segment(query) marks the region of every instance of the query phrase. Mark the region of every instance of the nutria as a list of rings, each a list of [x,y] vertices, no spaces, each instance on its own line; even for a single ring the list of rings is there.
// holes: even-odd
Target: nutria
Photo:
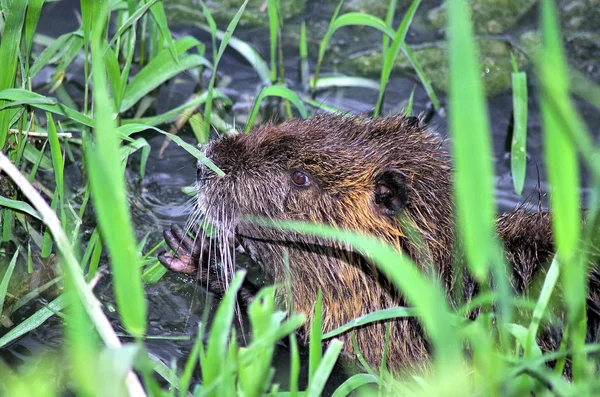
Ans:
[[[219,228],[220,245],[227,246],[225,240],[233,236],[278,286],[282,304],[287,305],[285,284],[288,260],[294,310],[306,314],[310,318],[318,290],[322,291],[324,332],[330,331],[361,315],[389,307],[409,304],[365,258],[342,245],[322,239],[255,225],[242,220],[243,214],[275,219],[312,221],[375,234],[409,255],[424,270],[433,268],[451,297],[458,277],[453,277],[455,230],[450,158],[443,148],[443,141],[423,127],[418,118],[399,116],[374,120],[355,117],[320,115],[307,120],[295,120],[276,125],[269,123],[251,132],[215,141],[205,147],[204,154],[226,173],[222,178],[200,163],[198,167],[198,206],[209,222]],[[505,246],[507,259],[513,268],[511,281],[517,293],[525,291],[538,270],[548,264],[554,253],[549,215],[543,211],[527,212],[522,208],[497,218],[497,231]],[[222,293],[225,287],[222,278],[211,277],[208,255],[200,257],[210,245],[204,236],[194,242],[179,226],[165,232],[165,239],[177,256],[165,253],[158,257],[165,266],[175,271],[197,275],[213,292]],[[390,322],[390,343],[387,358],[390,369],[401,370],[426,357],[429,347],[416,318],[403,318]],[[369,365],[378,366],[381,360],[386,323],[376,323],[355,330],[358,346]],[[544,346],[549,349],[558,348],[561,333],[546,333]],[[599,314],[596,306],[588,306],[589,322],[595,326],[590,334],[596,335]],[[466,276],[464,295],[467,300],[476,293],[476,284]],[[345,353],[353,354],[350,333],[343,336]],[[408,239],[409,229],[418,232],[420,239]],[[252,292],[244,288],[241,299],[251,299]],[[593,300],[600,303],[600,296],[594,295]]]

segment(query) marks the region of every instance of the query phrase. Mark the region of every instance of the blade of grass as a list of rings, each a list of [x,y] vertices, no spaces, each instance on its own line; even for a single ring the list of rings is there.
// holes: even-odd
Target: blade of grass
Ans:
[[[168,49],[172,57],[173,63],[178,64],[181,60],[178,59],[178,53],[176,49],[176,45],[172,37],[171,32],[168,27],[166,15],[164,9],[163,2],[157,2],[151,5],[150,10],[156,25],[159,29],[164,41],[166,41]]]
[[[415,57],[411,49],[404,43],[401,48],[404,54],[407,58],[411,64],[429,97],[433,105],[436,110],[441,110],[441,104],[434,90],[430,80],[425,74],[422,68]]]
[[[50,144],[53,167],[56,185],[56,191],[58,195],[58,206],[60,210],[60,217],[63,228],[65,229],[67,225],[66,223],[65,202],[64,193],[63,172],[64,162],[59,141],[55,124],[50,112],[46,112],[47,119],[48,139]]]
[[[123,172],[119,155],[119,143],[116,124],[113,118],[114,104],[108,94],[106,74],[102,57],[104,41],[102,36],[104,27],[101,21],[107,22],[108,12],[105,5],[98,10],[96,22],[92,28],[92,76],[94,83],[94,104],[96,121],[95,130],[96,144],[93,148],[88,138],[84,146],[88,168],[88,175],[99,227],[111,259],[110,265],[113,273],[114,289],[120,316],[127,331],[139,339],[145,332],[146,328],[146,313],[147,309],[141,277],[140,259],[136,249],[135,237],[130,218]]]
[[[233,319],[235,304],[235,298],[245,275],[245,271],[240,271],[235,274],[223,299],[220,304],[212,324],[207,346],[204,353],[201,348],[200,358],[203,383],[203,387],[208,388],[217,383],[222,376],[227,376],[231,368],[227,368],[228,363],[227,359],[228,353],[229,337],[231,333],[231,326]],[[228,389],[226,385],[217,385],[214,396],[227,395],[218,392]]]
[[[266,97],[273,96],[280,97],[293,103],[299,111],[302,118],[308,118],[308,113],[299,95],[287,87],[279,86],[269,86],[263,88],[256,99],[245,128],[245,133],[249,132],[253,125],[261,104]]]
[[[45,0],[29,0],[29,3],[27,7],[27,13],[26,13],[24,30],[25,32],[23,36],[24,42],[24,52],[27,58],[29,58],[31,54],[30,55],[33,39],[35,33],[43,5]]]
[[[313,76],[313,84],[312,89],[314,94],[319,76],[320,68],[327,48],[330,40],[334,33],[341,27],[355,25],[372,27],[380,31],[391,38],[394,38],[395,32],[381,19],[371,15],[354,12],[348,13],[337,17],[341,4],[340,2],[328,29],[321,42],[319,49],[319,53],[315,72]]]
[[[154,58],[141,70],[135,75],[126,87],[119,112],[123,112],[130,108],[143,97],[169,79],[186,70],[195,68],[201,65],[211,67],[210,63],[207,59],[196,54],[187,54],[178,59],[178,63],[174,62],[169,50],[164,50]],[[183,53],[189,49],[198,45],[199,41],[187,36],[175,42],[175,47],[178,55]]]
[[[290,343],[290,384],[290,397],[296,397],[298,393],[298,380],[300,372],[300,360],[298,346],[295,333],[291,333],[289,337]]]
[[[310,88],[309,80],[310,71],[309,67],[306,31],[306,25],[305,21],[302,21],[300,33],[299,50],[299,72],[302,89],[307,92]]]
[[[415,316],[415,312],[413,309],[406,307],[395,307],[381,310],[362,316],[356,318],[346,324],[327,333],[322,336],[323,339],[328,339],[346,332],[354,328],[363,326],[370,323],[391,319],[398,318],[411,317]]]
[[[256,50],[247,43],[233,36],[230,36],[227,45],[239,53],[255,70],[263,84],[270,84],[271,72],[268,65]],[[214,33],[216,38],[223,40],[226,33],[217,29],[215,24]],[[212,28],[203,24],[198,23],[194,25],[201,29],[210,33]]]
[[[29,317],[21,322],[0,338],[0,349],[9,343],[37,328],[55,314],[60,312],[65,308],[67,300],[65,294],[48,303],[48,305],[37,311]]]
[[[393,37],[392,45],[387,50],[387,44],[389,39],[387,35],[384,38],[384,62],[381,73],[380,81],[379,94],[374,110],[374,117],[378,117],[382,109],[385,90],[388,84],[389,77],[396,58],[402,47],[405,41],[406,34],[420,3],[420,0],[413,0],[409,8],[405,14],[400,24]]]
[[[68,47],[68,42],[74,38],[78,34],[75,32],[71,32],[60,36],[53,40],[52,44],[48,45],[37,57],[34,62],[29,71],[29,78],[32,79],[47,65],[54,60],[56,56],[59,51],[63,51]]]
[[[313,310],[310,329],[309,352],[309,375],[308,373],[309,385],[313,382],[317,370],[321,364],[322,356],[322,296],[320,288],[316,300]]]
[[[468,261],[469,267],[476,279],[482,282],[487,278],[488,268],[493,259],[494,249],[494,219],[495,211],[492,156],[488,117],[480,74],[480,69],[468,4],[463,0],[450,0],[447,7],[449,39],[450,89],[449,95],[450,109],[450,131],[453,138],[452,151],[456,170],[454,184],[459,228]]]
[[[416,85],[412,90],[410,95],[406,106],[404,112],[406,116],[411,116],[413,112],[414,92],[415,94]]]
[[[270,48],[271,75],[270,78],[271,84],[275,84],[277,81],[276,52],[277,48],[279,24],[278,0],[267,0],[267,5],[269,24]]]
[[[396,11],[397,5],[397,0],[390,0],[388,8],[386,14],[385,21],[386,25],[392,28],[392,25]],[[382,41],[382,53],[385,58],[388,49],[390,37],[384,35]]]
[[[344,397],[350,395],[355,390],[365,385],[370,384],[376,384],[380,381],[376,376],[369,374],[364,374],[356,374],[349,378],[336,389],[332,396],[333,397]]]
[[[211,78],[207,89],[208,93],[208,98],[205,107],[204,118],[205,124],[205,138],[209,138],[213,96],[213,92],[215,85],[217,74],[217,68],[221,58],[231,39],[234,31],[247,5],[249,0],[245,0],[240,7],[229,24],[223,36],[214,60],[213,61]],[[210,24],[212,20],[211,29],[213,36],[216,36],[216,26],[208,9],[202,1],[201,3],[204,13]],[[200,139],[200,141],[204,141],[208,139]]]
[[[191,380],[200,352],[200,346],[203,342],[202,337],[202,333],[199,332],[191,352],[186,362],[183,374],[181,376],[180,380],[179,393],[179,397],[185,397],[189,388]]]
[[[361,77],[343,76],[329,76],[325,77],[321,77],[316,85],[315,89],[318,90],[330,88],[346,87],[359,88],[366,88],[375,90],[379,90],[379,84],[374,80],[366,78]]]
[[[19,45],[21,42],[22,30],[28,5],[28,1],[16,1],[10,8],[10,12],[4,13],[5,21],[4,29],[2,32],[2,39],[0,42],[0,64],[3,70],[0,74],[0,91],[13,87],[16,75],[19,50]],[[0,112],[0,149],[3,148],[7,138],[7,133],[12,113],[6,109]],[[0,100],[0,107],[4,104],[4,100]]]
[[[152,126],[135,124],[128,124],[118,128],[119,133],[127,136],[134,133],[151,129],[168,137],[193,156],[202,162],[219,176],[225,176],[224,172],[217,167],[214,163],[199,151],[196,147],[185,142],[179,136],[171,134],[158,128]]]
[[[312,396],[316,396],[321,395],[326,382],[329,377],[342,348],[343,344],[341,341],[334,339],[330,343],[319,366],[316,370],[314,376],[308,386],[307,395]]]
[[[0,100],[4,100],[16,102],[20,104],[25,103],[29,104],[34,107],[60,115],[64,116],[72,120],[90,127],[94,125],[94,120],[87,116],[58,102],[54,98],[50,98],[24,89],[8,89],[0,91]]]
[[[162,114],[150,117],[131,119],[123,119],[120,124],[142,124],[154,126],[161,124],[170,122],[177,118],[185,111],[191,108],[197,107],[208,100],[208,93],[205,92],[200,95],[195,97],[182,105],[172,109]],[[220,91],[215,89],[213,92],[213,99],[218,99],[223,101],[226,105],[231,104],[231,100]]]
[[[40,216],[35,209],[32,208],[29,204],[22,201],[9,199],[0,195],[0,206],[13,209],[19,211],[26,213],[33,217],[37,219],[41,219]]]
[[[528,100],[527,85],[527,78],[525,72],[519,72],[515,70],[512,74],[513,100],[513,131],[511,147],[511,170],[515,192],[519,195],[522,193],[525,178],[526,166],[526,149]]]
[[[107,49],[113,46],[116,40],[122,36],[129,28],[133,26],[145,15],[149,8],[160,0],[149,0],[135,11],[125,22],[121,25],[108,44]],[[175,60],[177,59],[177,55],[175,55]],[[174,53],[177,54],[176,48]]]
[[[75,58],[79,53],[83,47],[83,39],[75,34],[69,41],[65,50],[58,65],[52,78],[54,83],[50,90],[50,93],[54,92],[62,83],[66,74],[66,70],[72,63]]]
[[[543,0],[541,8],[541,25],[543,45],[541,56],[538,60],[538,70],[541,82],[541,108],[544,137],[544,150],[549,182],[552,187],[550,198],[553,232],[561,266],[568,266],[569,271],[561,272],[565,298],[568,309],[568,320],[573,351],[573,379],[577,383],[583,380],[586,357],[582,352],[585,341],[585,322],[586,266],[577,255],[580,238],[581,220],[579,188],[579,166],[574,144],[563,131],[559,120],[561,113],[577,114],[570,101],[566,62],[563,51],[556,8],[553,1]],[[563,112],[555,112],[549,104],[550,97]]]
[[[4,306],[5,298],[7,293],[8,285],[12,276],[15,267],[19,252],[19,247],[18,247],[8,265],[0,283],[0,316],[4,311]]]

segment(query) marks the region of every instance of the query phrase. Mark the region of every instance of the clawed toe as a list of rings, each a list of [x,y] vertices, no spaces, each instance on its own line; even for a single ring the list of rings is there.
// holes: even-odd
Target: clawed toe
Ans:
[[[197,268],[190,259],[189,257],[185,256],[178,256],[176,257],[171,254],[172,253],[164,252],[159,254],[157,258],[162,265],[171,270],[175,272],[183,273],[192,275],[197,272]]]
[[[189,236],[179,225],[173,224],[169,230],[165,230],[163,234],[168,246],[179,256],[188,256],[192,258],[197,258],[200,254],[205,238],[203,234],[196,233],[194,237]]]

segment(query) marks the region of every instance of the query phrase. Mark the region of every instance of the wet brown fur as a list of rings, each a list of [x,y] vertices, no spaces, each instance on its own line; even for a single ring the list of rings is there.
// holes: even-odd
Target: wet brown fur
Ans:
[[[410,257],[425,270],[431,263],[451,296],[455,283],[453,275],[454,219],[450,159],[438,137],[418,125],[413,119],[401,116],[375,120],[338,116],[317,116],[305,121],[295,120],[276,125],[267,123],[249,134],[225,138],[207,145],[204,153],[227,174],[222,178],[202,166],[199,175],[200,204],[206,212],[206,219],[228,229],[235,229],[236,237],[267,274],[279,285],[285,285],[286,273],[284,258],[289,254],[289,268],[294,309],[310,317],[318,289],[322,291],[324,332],[330,331],[361,315],[389,307],[408,304],[365,259],[339,244],[283,231],[255,226],[242,220],[243,214],[286,220],[299,220],[330,224],[345,229],[376,234]],[[530,213],[520,210],[498,217],[498,235],[506,244],[507,258],[513,267],[512,283],[518,293],[525,291],[538,270],[552,258],[553,248],[549,218],[546,213]],[[399,319],[391,322],[388,361],[391,368],[400,370],[423,360],[428,355],[428,347],[417,319]],[[408,201],[400,217],[385,216],[375,210],[374,185],[384,169],[398,169],[406,179]],[[359,348],[369,364],[377,366],[381,360],[386,324],[378,323],[357,329],[356,336]],[[307,188],[299,188],[290,183],[290,170],[302,170],[310,175],[312,184]],[[352,354],[350,333],[343,336],[345,353]],[[417,230],[420,242],[408,241],[408,229]],[[470,299],[477,289],[468,281],[465,298]],[[285,304],[286,288],[281,287],[279,292]]]

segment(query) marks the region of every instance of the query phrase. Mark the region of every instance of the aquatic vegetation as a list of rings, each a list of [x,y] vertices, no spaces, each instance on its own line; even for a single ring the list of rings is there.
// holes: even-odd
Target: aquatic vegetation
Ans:
[[[416,315],[426,331],[434,354],[429,370],[390,376],[383,353],[381,368],[371,368],[357,355],[361,367],[330,393],[342,397],[358,389],[368,394],[595,395],[599,391],[597,355],[600,343],[585,341],[585,304],[587,263],[598,262],[600,177],[599,149],[570,95],[583,97],[597,113],[600,88],[566,63],[556,6],[552,0],[540,1],[540,28],[523,51],[516,51],[511,63],[509,43],[489,38],[475,38],[474,31],[506,31],[491,27],[478,15],[474,30],[466,0],[447,0],[441,23],[449,37],[426,56],[406,40],[422,2],[389,2],[386,15],[356,11],[363,6],[332,5],[331,19],[316,43],[306,23],[293,25],[305,3],[286,5],[277,0],[265,1],[266,9],[245,18],[249,1],[239,2],[225,26],[211,3],[198,5],[192,24],[203,31],[207,40],[171,33],[173,9],[159,0],[117,2],[81,0],[76,29],[53,39],[38,32],[47,3],[42,0],[0,1],[0,223],[0,351],[59,316],[64,324],[64,344],[57,350],[63,354],[40,354],[19,367],[0,361],[2,393],[10,396],[99,395],[318,395],[324,392],[342,348],[336,336],[366,323]],[[154,256],[165,244],[133,226],[130,198],[136,188],[125,175],[134,174],[137,181],[145,179],[152,148],[148,134],[160,134],[217,172],[221,172],[178,132],[189,124],[198,143],[205,143],[216,134],[230,134],[234,128],[247,131],[263,120],[308,116],[317,111],[342,111],[317,99],[317,94],[353,86],[373,93],[373,116],[384,114],[387,95],[393,74],[407,68],[417,88],[406,91],[407,114],[414,113],[415,94],[431,101],[433,111],[443,115],[444,101],[435,93],[438,86],[447,91],[451,146],[456,168],[455,191],[459,229],[470,273],[485,287],[473,302],[454,308],[438,284],[423,274],[409,259],[376,239],[317,225],[256,219],[265,225],[344,241],[374,261],[401,292],[416,304],[372,313],[324,335],[320,323],[321,301],[315,302],[307,359],[302,361],[295,331],[305,322],[304,314],[279,312],[272,287],[264,287],[248,309],[249,333],[243,348],[238,341],[236,293],[246,272],[238,272],[215,312],[199,321],[196,337],[182,368],[155,357],[150,344],[147,289],[166,273]],[[505,273],[502,252],[492,228],[496,209],[493,160],[481,54],[493,53],[502,87],[492,86],[491,92],[513,87],[513,121],[511,163],[516,191],[520,194],[525,176],[528,97],[539,95],[546,168],[551,186],[550,208],[558,253],[545,275],[541,289],[520,300],[512,295]],[[336,52],[335,36],[356,32],[379,31],[375,75],[327,75]],[[221,75],[226,51],[250,65],[257,88],[250,101],[227,89],[227,76]],[[542,352],[535,340],[540,328],[552,316],[550,300],[563,299],[566,323],[559,352]],[[236,34],[239,23],[254,24],[259,18],[268,23],[269,48],[264,59],[245,36]],[[297,85],[291,82],[283,29],[295,29],[300,67]],[[291,356],[285,387],[272,361],[280,340],[286,341]],[[176,103],[165,107],[161,100],[168,87],[181,83],[189,89]],[[582,175],[589,175],[587,211],[582,215],[580,193]],[[100,296],[93,287],[109,278],[110,297]],[[443,77],[429,75],[431,64],[444,64]],[[567,360],[572,361],[572,382],[561,376]],[[463,317],[475,307],[481,307],[478,319],[469,322]],[[510,14],[518,19],[532,7],[528,2]],[[536,82],[532,95],[527,88],[533,74]],[[231,106],[246,109],[234,117]]]

